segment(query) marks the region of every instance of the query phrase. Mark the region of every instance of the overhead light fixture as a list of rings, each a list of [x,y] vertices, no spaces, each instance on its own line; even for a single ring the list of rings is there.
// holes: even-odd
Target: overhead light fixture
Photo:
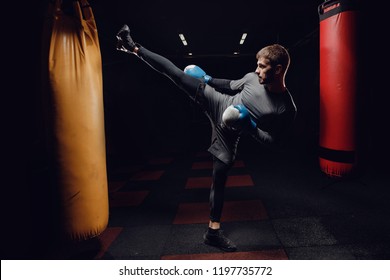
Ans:
[[[188,44],[186,40],[184,35],[181,33],[180,32],[179,36],[184,46],[187,46]]]
[[[240,41],[240,45],[244,44],[244,42],[247,36],[247,33],[243,33]]]

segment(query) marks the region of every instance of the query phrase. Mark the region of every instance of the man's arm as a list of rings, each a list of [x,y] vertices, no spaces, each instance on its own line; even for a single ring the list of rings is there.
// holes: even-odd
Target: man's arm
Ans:
[[[227,94],[232,95],[236,94],[239,90],[240,89],[232,89],[230,84],[232,80],[215,78],[213,78],[207,83],[214,88],[219,91]]]
[[[209,82],[208,84],[213,87],[222,92],[230,94],[234,94],[240,91],[244,88],[245,83],[247,83],[253,73],[247,73],[245,76],[240,79],[236,80],[224,79],[212,78]]]
[[[269,133],[260,129],[260,128],[257,127],[251,131],[250,135],[258,142],[265,145],[272,145],[276,143],[275,138]]]
[[[264,144],[271,145],[277,147],[283,146],[283,141],[288,140],[288,136],[291,131],[295,117],[294,111],[289,111],[273,120],[268,126],[267,131],[263,130],[258,127],[250,133],[255,140]]]

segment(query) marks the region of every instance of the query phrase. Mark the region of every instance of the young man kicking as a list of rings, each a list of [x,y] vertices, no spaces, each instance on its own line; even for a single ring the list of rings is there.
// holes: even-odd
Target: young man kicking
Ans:
[[[263,144],[272,145],[278,143],[281,138],[291,127],[295,119],[297,110],[292,97],[285,84],[285,77],[290,64],[290,55],[284,47],[278,44],[274,44],[264,47],[256,54],[257,64],[256,70],[248,73],[238,80],[217,79],[207,75],[199,66],[189,65],[183,71],[166,58],[147,49],[134,41],[130,35],[130,28],[125,24],[117,34],[117,49],[126,53],[135,55],[145,62],[155,70],[171,79],[177,86],[187,93],[190,98],[201,107],[210,120],[212,128],[212,135],[211,144],[208,150],[212,155],[213,159],[212,185],[210,192],[210,218],[208,227],[203,237],[205,243],[219,248],[225,251],[233,251],[237,249],[236,245],[224,235],[221,229],[221,219],[224,200],[224,192],[228,173],[234,162],[240,137],[244,135],[250,135]]]

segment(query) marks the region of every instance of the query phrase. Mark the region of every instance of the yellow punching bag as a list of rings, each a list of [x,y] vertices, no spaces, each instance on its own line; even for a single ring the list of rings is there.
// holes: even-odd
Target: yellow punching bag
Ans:
[[[97,28],[92,9],[87,1],[65,1],[56,0],[49,3],[47,19],[44,28],[44,56],[48,59],[44,61],[46,104],[48,114],[48,135],[50,150],[53,155],[56,176],[55,185],[57,189],[60,215],[59,224],[62,236],[71,240],[84,240],[97,236],[108,226],[108,189],[106,163],[103,99],[102,63]]]

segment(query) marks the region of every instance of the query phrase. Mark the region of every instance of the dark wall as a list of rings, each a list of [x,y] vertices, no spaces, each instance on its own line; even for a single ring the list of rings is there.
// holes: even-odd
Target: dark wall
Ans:
[[[47,173],[48,167],[43,110],[41,99],[41,34],[45,8],[44,3],[29,1],[18,14],[20,20],[16,21],[10,27],[9,46],[10,50],[7,60],[7,68],[5,100],[2,104],[7,116],[4,118],[6,131],[3,137],[6,141],[4,148],[6,156],[4,160],[7,166],[5,184],[2,191],[3,223],[8,230],[2,232],[8,236],[3,237],[2,254],[8,258],[28,258],[36,255],[39,244],[46,243],[50,236],[50,226],[53,218],[47,209],[51,198]],[[102,53],[107,149],[109,164],[114,164],[142,160],[149,155],[163,152],[171,149],[188,150],[199,148],[206,149],[209,143],[210,127],[207,119],[171,81],[155,72],[135,57],[119,53],[113,54],[103,46]],[[361,98],[359,118],[361,131],[360,138],[366,154],[366,164],[386,168],[382,162],[387,159],[389,138],[388,133],[388,95],[386,62],[387,54],[385,19],[379,7],[366,3],[361,29]],[[318,138],[319,75],[318,32],[313,34],[295,46],[291,46],[292,65],[287,76],[287,84],[295,99],[298,109],[297,119],[291,143],[302,152],[315,157]],[[189,64],[198,64],[214,77],[231,78],[239,78],[247,72],[255,69],[255,57],[244,56],[240,58],[224,57],[213,57],[189,59],[170,57],[179,67],[183,68]],[[48,230],[36,231],[39,228]]]

